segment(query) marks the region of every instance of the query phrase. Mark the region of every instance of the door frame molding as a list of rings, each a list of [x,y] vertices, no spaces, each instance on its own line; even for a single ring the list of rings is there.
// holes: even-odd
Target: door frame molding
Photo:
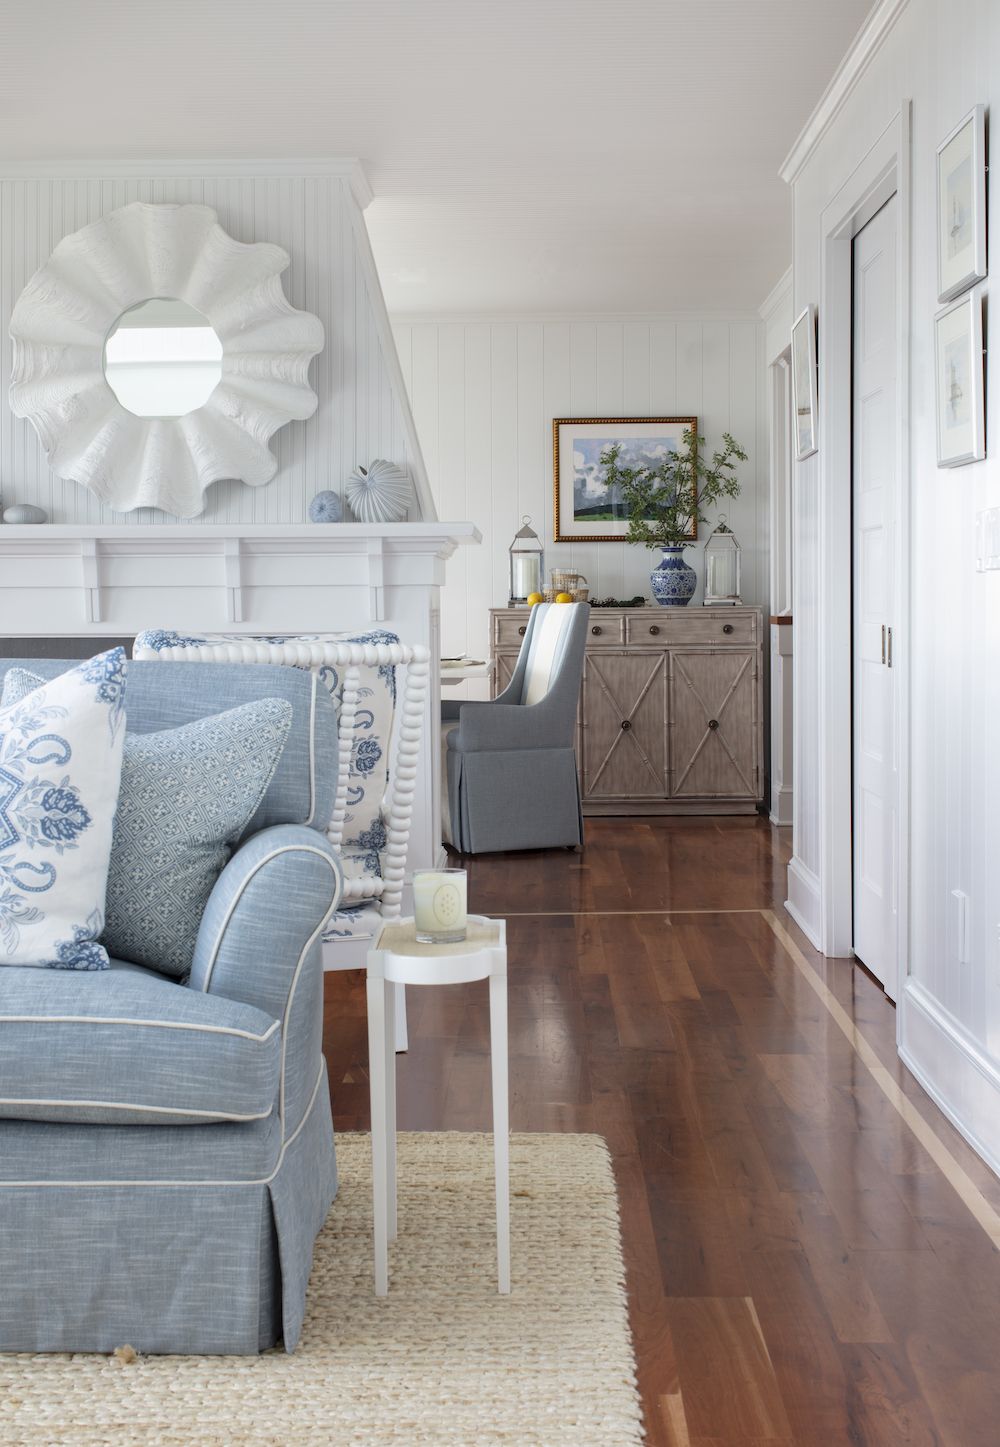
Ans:
[[[889,993],[898,999],[905,979],[908,954],[910,664],[908,638],[910,615],[910,497],[911,106],[907,99],[822,213],[819,324],[819,413],[820,571],[818,595],[820,808],[819,819],[820,948],[825,955],[850,956],[853,943],[852,789],[844,787],[852,769],[852,597],[850,560],[852,556],[852,239],[894,193],[898,202],[896,343],[897,366],[895,590],[891,605],[896,680],[893,737],[896,763],[897,829],[894,845],[893,903],[897,920],[896,980],[888,980]]]

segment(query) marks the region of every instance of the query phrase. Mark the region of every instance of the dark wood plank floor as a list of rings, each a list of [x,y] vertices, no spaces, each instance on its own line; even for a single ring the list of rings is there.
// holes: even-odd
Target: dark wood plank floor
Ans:
[[[608,1139],[618,1179],[632,1318],[649,1441],[674,1447],[852,1447],[889,1444],[995,1447],[1000,1441],[1000,1258],[989,1238],[803,975],[814,970],[863,1033],[888,1075],[990,1205],[1000,1211],[1000,1184],[916,1086],[896,1058],[894,1009],[863,970],[816,956],[782,911],[787,839],[759,819],[590,821],[586,851],[469,859],[472,909],[508,917],[512,1129],[524,1131],[597,1131]],[[484,986],[410,992],[410,1049],[398,1064],[400,1129],[489,1129],[488,1018]],[[353,972],[327,978],[326,1044],[336,1125],[359,1130],[369,1125],[364,977]],[[768,910],[794,942],[789,946],[769,923]]]

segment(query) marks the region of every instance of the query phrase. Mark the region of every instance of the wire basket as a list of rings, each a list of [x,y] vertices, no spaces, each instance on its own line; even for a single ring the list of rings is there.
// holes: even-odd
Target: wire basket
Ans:
[[[553,570],[551,574],[551,585],[544,590],[545,601],[555,601],[556,595],[560,593],[569,594],[575,602],[587,602],[589,598],[589,590],[588,581],[585,576],[578,572],[566,570]]]

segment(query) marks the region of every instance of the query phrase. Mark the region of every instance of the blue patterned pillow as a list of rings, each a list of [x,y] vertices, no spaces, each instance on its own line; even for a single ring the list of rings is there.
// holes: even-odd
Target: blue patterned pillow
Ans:
[[[292,720],[292,707],[286,700],[266,698],[171,730],[127,734],[107,889],[106,917],[101,942],[115,956],[181,979],[189,972],[201,918],[215,882],[231,856],[232,847],[254,816],[279,760]],[[29,685],[33,676],[15,668],[7,676],[3,700]]]
[[[96,941],[102,931],[113,822],[119,792],[124,736],[125,653],[120,647],[88,661],[49,681],[21,673],[21,686],[13,685],[0,705],[0,965],[37,966],[76,970],[100,970],[108,968],[108,954]]]

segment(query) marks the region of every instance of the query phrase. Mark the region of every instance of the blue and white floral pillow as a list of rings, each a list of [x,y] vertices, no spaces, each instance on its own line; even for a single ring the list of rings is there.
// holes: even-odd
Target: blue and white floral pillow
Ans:
[[[126,655],[119,647],[94,658],[34,689],[16,702],[0,708],[0,965],[89,970],[108,969],[108,952],[96,941],[102,932],[113,825],[120,784],[125,727]]]
[[[346,810],[340,856],[346,879],[380,879],[383,871],[382,853],[388,840],[383,805],[389,778],[390,746],[396,702],[396,669],[392,664],[359,667],[359,703],[355,719],[355,735],[347,783]],[[246,635],[218,633],[193,636],[166,630],[146,630],[136,637],[134,651],[136,659],[154,656],[168,649],[200,647],[207,644],[248,642]],[[375,629],[360,633],[335,632],[305,635],[252,635],[257,642],[283,643],[292,638],[302,642],[347,642],[361,644],[398,644],[400,636],[388,630]],[[342,670],[330,664],[312,666],[331,696],[339,728],[343,689]]]

